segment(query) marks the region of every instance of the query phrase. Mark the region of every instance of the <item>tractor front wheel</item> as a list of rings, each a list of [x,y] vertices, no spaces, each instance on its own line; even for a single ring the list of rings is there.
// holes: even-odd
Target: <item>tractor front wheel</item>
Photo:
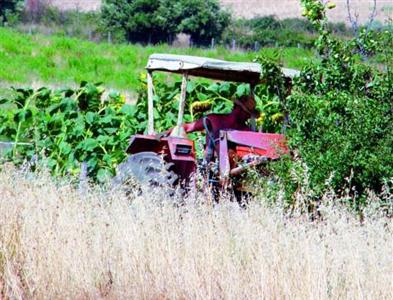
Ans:
[[[132,180],[134,180],[142,185],[155,186],[167,186],[171,187],[176,183],[178,176],[171,170],[172,164],[166,163],[161,155],[153,152],[140,152],[129,156],[125,161],[118,166],[116,176],[113,180],[113,184],[117,186],[121,185],[125,185]]]

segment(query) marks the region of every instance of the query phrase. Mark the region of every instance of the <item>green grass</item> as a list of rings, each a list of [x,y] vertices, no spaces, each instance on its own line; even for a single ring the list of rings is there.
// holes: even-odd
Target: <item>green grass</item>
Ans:
[[[83,80],[96,82],[100,81],[110,88],[134,91],[138,84],[139,75],[146,64],[148,56],[153,53],[167,53],[204,56],[236,61],[252,61],[257,53],[251,52],[232,51],[222,48],[212,50],[191,48],[175,48],[165,45],[144,47],[139,45],[119,45],[104,43],[97,44],[93,42],[58,36],[29,35],[23,34],[11,29],[0,28],[0,88],[14,84],[26,84],[30,85],[35,82],[40,84],[63,85],[78,83]],[[313,59],[313,53],[309,50],[294,48],[280,49],[282,60],[285,66],[293,68],[300,68],[309,61]],[[266,48],[260,51],[264,54],[271,55],[278,49]]]

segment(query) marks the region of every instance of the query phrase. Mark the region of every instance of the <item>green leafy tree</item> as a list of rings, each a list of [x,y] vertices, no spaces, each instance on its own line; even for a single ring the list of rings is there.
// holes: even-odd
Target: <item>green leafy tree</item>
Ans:
[[[167,30],[173,28],[169,26],[161,27],[162,21],[158,16],[160,5],[160,1],[150,0],[106,0],[103,5],[102,10],[102,18],[104,27],[110,31],[119,32],[125,36],[126,40],[133,42],[156,43],[162,41],[169,35],[174,33]]]
[[[179,24],[183,17],[184,7],[182,1],[172,0],[160,0],[160,5],[157,11],[156,17],[155,21],[158,26],[167,33],[167,37],[163,36],[162,39],[164,41],[172,42],[178,32],[179,34]]]
[[[289,113],[291,127],[288,133],[291,145],[299,154],[309,171],[311,188],[318,194],[324,191],[326,181],[330,178],[330,183],[338,193],[345,186],[351,185],[353,199],[360,200],[368,188],[378,192],[382,189],[383,184],[393,177],[393,89],[393,77],[388,65],[392,58],[392,52],[386,54],[386,49],[392,49],[392,39],[387,38],[392,33],[386,32],[370,35],[374,38],[373,51],[384,52],[386,56],[386,70],[382,71],[363,63],[357,54],[357,43],[353,40],[345,41],[338,39],[331,34],[326,17],[326,9],[334,6],[329,2],[325,5],[317,0],[302,0],[304,14],[320,33],[315,45],[320,55],[320,62],[308,66],[302,70],[302,74],[295,83],[292,95],[286,99],[285,107]]]
[[[4,22],[8,23],[12,23],[16,22],[19,17],[19,16],[23,9],[24,1],[22,0],[2,0],[0,4],[0,24]]]
[[[261,29],[265,30],[267,29],[276,30],[281,28],[281,22],[277,20],[274,16],[266,16],[264,17],[258,17],[254,18],[247,22],[249,25],[251,27],[256,30]]]
[[[198,0],[183,0],[179,1],[173,0],[106,0],[103,5],[102,10],[102,15],[103,25],[107,30],[119,32],[125,36],[126,40],[133,42],[153,43],[166,42],[171,42],[176,34],[180,32],[190,34],[194,42],[200,44],[205,44],[210,42],[211,38],[220,36],[229,23],[229,14],[221,10],[217,0],[210,0],[206,1]]]
[[[212,38],[220,37],[230,22],[230,15],[227,11],[222,10],[217,0],[207,0],[203,1],[197,0],[182,0],[183,10],[181,16],[181,21],[178,28],[180,32],[190,34],[193,41],[198,44],[209,44]]]

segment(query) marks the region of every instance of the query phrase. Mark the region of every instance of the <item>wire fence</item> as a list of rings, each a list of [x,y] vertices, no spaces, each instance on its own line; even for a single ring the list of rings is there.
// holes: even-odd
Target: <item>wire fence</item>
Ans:
[[[50,26],[32,23],[24,23],[16,26],[15,28],[20,32],[31,35],[38,34],[49,36],[58,35],[73,38],[77,38],[98,43],[120,44],[129,43],[131,42],[123,41],[119,42],[116,36],[111,31],[105,32],[98,31],[93,28],[86,27],[82,28],[77,27],[75,28],[70,27]],[[181,48],[200,48],[211,49],[224,48],[230,51],[248,51],[259,52],[264,45],[257,41],[255,41],[247,46],[248,47],[243,46],[239,40],[233,38],[225,41],[220,41],[215,38],[211,38],[210,43],[204,44],[199,44],[193,41],[190,36],[183,34],[179,34],[174,38],[170,38],[161,44],[167,44],[174,47]],[[277,48],[283,46],[276,42],[268,46]],[[303,44],[298,43],[296,48],[305,48]],[[150,43],[140,43],[146,46],[155,45]]]

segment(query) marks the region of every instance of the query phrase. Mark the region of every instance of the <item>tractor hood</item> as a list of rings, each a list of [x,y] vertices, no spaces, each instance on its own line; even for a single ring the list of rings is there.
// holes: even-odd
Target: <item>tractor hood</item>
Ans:
[[[256,84],[260,82],[261,71],[261,65],[257,63],[232,62],[202,57],[165,54],[154,54],[150,56],[146,69],[150,71],[163,71],[182,74],[185,73],[192,76],[201,77],[218,80],[240,82],[252,83]],[[283,68],[282,70],[285,76],[291,78],[299,76],[300,72],[296,70]]]

